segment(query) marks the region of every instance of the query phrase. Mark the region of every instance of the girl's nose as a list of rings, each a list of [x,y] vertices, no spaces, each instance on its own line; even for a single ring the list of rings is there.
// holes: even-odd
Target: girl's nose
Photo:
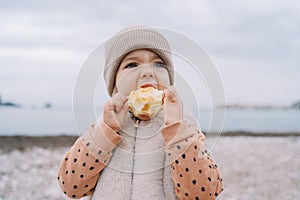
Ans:
[[[153,68],[148,66],[145,66],[143,69],[143,70],[140,75],[141,78],[153,78],[154,76]]]

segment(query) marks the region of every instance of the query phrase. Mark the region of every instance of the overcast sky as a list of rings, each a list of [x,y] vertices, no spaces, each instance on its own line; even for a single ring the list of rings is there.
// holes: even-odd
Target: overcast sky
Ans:
[[[71,106],[73,89],[76,77],[83,63],[91,52],[120,29],[128,26],[141,24],[175,30],[191,38],[204,47],[220,72],[224,84],[227,103],[255,104],[288,105],[300,99],[300,5],[299,1],[258,0],[238,1],[229,0],[217,1],[201,1],[197,0],[183,1],[175,0],[161,1],[157,0],[147,1],[75,1],[40,1],[34,0],[28,1],[0,0],[0,92],[3,101],[13,101],[28,106],[35,105],[39,106],[48,101],[58,106]]]

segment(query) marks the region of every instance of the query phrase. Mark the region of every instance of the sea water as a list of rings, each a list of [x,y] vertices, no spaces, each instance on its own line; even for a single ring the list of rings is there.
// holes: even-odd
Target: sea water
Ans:
[[[73,112],[71,108],[58,108],[46,109],[38,108],[34,109],[30,108],[22,108],[0,107],[0,135],[4,136],[19,135],[39,136],[52,135],[79,135],[83,133],[78,133],[73,115]],[[300,110],[286,109],[253,110],[241,109],[227,109],[224,122],[224,126],[222,127],[222,131],[237,131],[262,132],[282,133],[289,132],[300,132]],[[205,131],[209,130],[214,131],[211,127],[212,121],[211,122],[212,110],[202,110],[199,114],[199,119],[202,130]],[[89,125],[87,124],[87,130]]]
[[[235,132],[240,131],[244,131],[260,133],[263,132],[277,133],[294,132],[300,132],[300,110],[292,109],[231,109],[227,109],[226,111],[224,123],[222,130],[226,132],[231,131]],[[212,111],[201,111],[200,114],[200,120],[201,126],[203,130],[207,130],[210,128],[211,122]],[[212,131],[214,130],[212,127]]]

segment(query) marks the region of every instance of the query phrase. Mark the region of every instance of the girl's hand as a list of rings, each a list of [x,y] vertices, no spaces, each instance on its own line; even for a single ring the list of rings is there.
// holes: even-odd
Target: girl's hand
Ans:
[[[180,98],[177,93],[174,87],[172,85],[164,90],[164,96],[163,100],[164,102],[163,106],[164,112],[164,117],[165,125],[167,125],[171,124],[175,122],[182,121],[182,113],[183,113],[182,109],[182,104]]]
[[[128,97],[123,96],[121,93],[117,93],[104,105],[103,116],[103,121],[116,132],[120,130],[120,128],[123,123],[128,111]]]

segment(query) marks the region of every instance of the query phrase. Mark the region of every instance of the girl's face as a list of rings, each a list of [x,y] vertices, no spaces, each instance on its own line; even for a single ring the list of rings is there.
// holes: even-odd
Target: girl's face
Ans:
[[[120,64],[119,68],[116,75],[116,79],[115,92],[119,92],[125,96],[129,96],[130,92],[135,90],[141,87],[147,87],[151,86],[159,90],[162,90],[170,85],[169,75],[164,62],[160,57],[151,51],[146,49],[137,50],[133,51],[126,55]]]

